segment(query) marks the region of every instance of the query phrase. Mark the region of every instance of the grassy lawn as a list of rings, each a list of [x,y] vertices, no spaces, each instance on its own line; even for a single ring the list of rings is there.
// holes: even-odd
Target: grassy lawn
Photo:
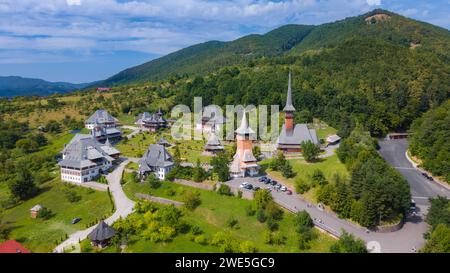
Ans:
[[[300,178],[309,181],[311,176],[316,169],[321,170],[324,174],[327,180],[330,181],[335,173],[345,177],[350,176],[344,164],[338,159],[337,155],[333,155],[333,156],[323,159],[319,162],[315,163],[309,163],[303,160],[297,159],[289,159],[289,163],[290,162],[296,175],[295,177],[289,179],[282,177],[280,172],[271,171],[270,169],[265,170],[269,174],[279,181],[280,181],[291,187],[293,189],[295,189],[295,179]],[[316,188],[313,188],[308,192],[302,195],[308,200],[312,202],[316,203],[315,194]],[[271,160],[265,160],[259,164],[266,168]]]
[[[69,202],[64,194],[64,189],[69,186],[56,179],[43,185],[40,194],[10,209],[4,211],[2,217],[3,222],[7,222],[11,230],[9,238],[14,239],[20,242],[27,248],[34,252],[51,252],[56,245],[56,241],[64,238],[66,234],[70,234],[79,230],[86,228],[86,224],[111,214],[112,207],[108,196],[106,192],[100,192],[74,186],[69,187],[81,197],[81,200],[75,203]],[[36,219],[31,219],[29,209],[38,204],[50,209],[55,215],[48,220]],[[71,224],[71,220],[76,217],[83,218],[80,222],[74,225]]]
[[[134,125],[136,118],[134,115],[121,114],[120,116],[116,117],[122,125]]]
[[[314,128],[315,128],[317,133],[317,137],[320,139],[326,139],[329,135],[333,135],[337,133],[337,130],[324,122],[317,119],[314,119]]]
[[[126,166],[126,168],[133,170],[138,170],[139,166],[137,163],[133,162],[129,162]]]
[[[299,252],[297,245],[297,237],[293,222],[293,214],[285,212],[283,218],[279,223],[279,231],[286,236],[286,241],[284,245],[273,245],[265,244],[263,240],[263,232],[267,229],[265,224],[257,221],[255,216],[246,216],[245,208],[251,205],[252,201],[247,200],[234,197],[223,196],[210,191],[195,189],[200,192],[201,200],[201,204],[193,211],[185,211],[183,218],[190,224],[200,227],[207,237],[211,237],[217,232],[224,231],[230,234],[235,238],[242,241],[247,240],[253,242],[257,248],[259,252]],[[154,243],[138,238],[132,238],[126,252],[220,252],[217,247],[209,245],[204,246],[190,241],[187,235],[181,234],[175,238],[172,242],[164,243]],[[148,184],[128,183],[124,186],[127,195],[134,198],[134,193],[140,192],[175,200],[182,201],[184,192],[193,188],[169,182],[163,182],[160,188],[154,190],[150,188]],[[329,247],[335,240],[327,235],[317,231],[317,239],[311,243],[311,248],[305,252],[328,252]],[[226,227],[226,221],[233,216],[238,222],[239,229]]]
[[[150,144],[155,144],[163,137],[170,143],[174,145],[178,146],[183,161],[192,163],[196,163],[198,158],[202,163],[210,163],[211,157],[202,155],[206,141],[204,140],[187,140],[177,141],[172,138],[170,130],[165,130],[164,132],[156,133],[141,133],[137,135],[131,139],[126,141],[122,141],[116,145],[116,148],[120,150],[123,156],[134,157],[141,157],[146,150]],[[173,155],[175,150],[175,146],[173,146],[168,148],[168,151]],[[223,145],[227,148],[232,147],[229,145]]]

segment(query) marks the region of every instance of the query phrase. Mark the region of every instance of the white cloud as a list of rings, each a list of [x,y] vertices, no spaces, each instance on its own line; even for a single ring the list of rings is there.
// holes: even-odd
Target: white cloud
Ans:
[[[366,0],[367,4],[371,6],[378,5],[378,6],[381,5],[381,0]]]
[[[77,6],[81,5],[81,0],[66,0],[67,4],[70,6],[72,6],[77,5]]]
[[[318,24],[360,14],[369,10],[375,5],[381,5],[381,0],[336,0],[330,1],[308,0],[291,0],[287,1],[269,0],[219,0],[213,1],[199,0],[46,0],[0,0],[0,50],[15,52],[17,49],[42,52],[41,56],[60,55],[65,51],[77,52],[81,54],[89,54],[93,51],[115,51],[128,50],[156,54],[165,54],[186,46],[209,40],[231,40],[250,33],[263,33],[286,23]]]

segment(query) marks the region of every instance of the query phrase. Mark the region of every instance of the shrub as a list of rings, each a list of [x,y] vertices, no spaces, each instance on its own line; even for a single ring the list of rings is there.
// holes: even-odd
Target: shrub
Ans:
[[[295,175],[292,169],[292,168],[291,164],[287,161],[286,160],[283,166],[281,166],[281,172],[283,177],[287,178],[291,178]]]
[[[222,195],[232,196],[233,195],[229,186],[224,184],[221,184],[218,190],[218,193]]]
[[[65,193],[64,192],[66,198],[69,202],[74,203],[78,202],[82,199],[81,195],[77,194],[75,191],[71,190],[66,190]]]
[[[312,142],[310,141],[306,141],[308,142],[302,142],[301,146],[303,153],[302,151],[303,156],[307,162],[311,162],[317,160],[317,158],[320,152],[320,147]]]
[[[146,182],[149,183],[149,184],[152,189],[156,189],[160,187],[161,186],[161,182],[155,175],[151,174],[146,178]]]
[[[189,191],[185,193],[183,199],[184,205],[187,209],[192,210],[193,210],[198,206],[201,204],[200,193],[196,191]]]
[[[176,191],[171,188],[169,188],[165,190],[166,195],[169,196],[174,196],[176,193]]]
[[[279,245],[285,244],[286,238],[281,232],[277,232],[273,233],[272,239],[274,244]]]
[[[278,229],[278,223],[274,220],[272,218],[268,218],[268,221],[267,219],[266,224],[268,228],[270,231],[274,231]]]
[[[263,209],[259,209],[256,214],[257,220],[261,223],[265,222],[267,218],[265,214]]]
[[[204,235],[200,235],[196,236],[194,240],[196,244],[197,243],[203,245],[207,245],[208,243],[208,238]]]
[[[54,213],[48,208],[43,207],[38,213],[37,217],[41,219],[47,220],[54,216]]]
[[[252,205],[249,205],[245,207],[245,211],[247,216],[254,216],[256,212],[253,208]]]
[[[294,223],[294,224],[296,227],[309,229],[313,227],[314,225],[312,220],[310,216],[307,212],[303,210],[304,211],[300,211],[295,214]]]
[[[203,232],[200,227],[196,226],[192,226],[191,229],[191,233],[194,235],[199,235],[203,233]]]
[[[273,239],[272,232],[269,230],[265,230],[263,233],[263,240],[265,244],[271,244],[273,243]]]
[[[365,244],[363,240],[359,239],[357,239],[351,234],[346,233],[348,232],[343,231],[342,234],[337,242],[333,244],[330,248],[330,252],[335,253],[367,253],[367,249]]]
[[[265,212],[267,218],[275,220],[281,220],[283,215],[283,211],[272,201],[271,203],[270,201],[266,207]]]
[[[242,253],[256,253],[257,251],[257,249],[253,243],[249,241],[244,241],[239,244],[239,252]]]
[[[334,191],[335,191],[335,186],[332,184],[328,184],[324,186],[319,188],[316,193],[317,200],[322,203],[326,205],[329,205]]]
[[[227,227],[232,228],[237,228],[238,220],[232,217],[231,217],[227,219],[226,223],[225,223]]]
[[[298,180],[297,178],[295,185],[295,189],[297,193],[302,194],[309,191],[310,190],[310,186],[308,182],[300,178]]]
[[[300,233],[298,239],[298,248],[301,250],[305,250],[310,248],[309,241],[310,241],[308,235],[305,233]]]
[[[318,186],[324,186],[329,183],[328,182],[325,177],[323,173],[320,169],[315,169],[312,175],[311,174],[312,185],[313,187]]]
[[[104,175],[100,175],[97,179],[96,181],[99,183],[106,184],[108,184],[108,182],[105,176]]]

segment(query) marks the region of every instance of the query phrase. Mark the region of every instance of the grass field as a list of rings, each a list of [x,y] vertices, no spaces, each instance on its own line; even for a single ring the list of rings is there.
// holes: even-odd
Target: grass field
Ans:
[[[181,158],[184,162],[196,163],[198,158],[201,163],[210,163],[211,157],[202,155],[206,141],[204,140],[187,140],[177,141],[172,138],[170,130],[166,130],[166,131],[158,133],[141,133],[132,138],[126,142],[122,141],[116,145],[116,148],[120,150],[123,156],[134,157],[141,157],[146,150],[150,144],[155,144],[163,137],[170,143],[179,147]],[[168,151],[173,155],[175,151],[175,146],[173,146],[168,148]],[[227,150],[232,146],[228,145],[224,145]]]
[[[112,207],[107,193],[95,191],[84,188],[64,184],[57,179],[43,185],[40,194],[10,209],[4,211],[1,218],[11,230],[8,238],[15,239],[33,252],[51,252],[56,245],[56,241],[64,238],[66,234],[70,234],[78,230],[86,228],[86,224],[99,219],[111,213]],[[31,219],[29,209],[38,204],[50,209],[55,215],[48,220],[36,219]],[[65,196],[64,191],[68,186],[81,197],[81,200],[75,203],[69,202]],[[80,222],[74,225],[71,224],[71,220],[76,217],[83,218]]]
[[[344,164],[338,159],[337,155],[333,155],[333,156],[323,159],[319,162],[315,163],[309,163],[303,160],[297,159],[289,159],[294,171],[296,173],[295,177],[289,179],[282,177],[281,173],[279,172],[272,171],[269,169],[266,170],[269,174],[279,181],[280,181],[288,185],[293,189],[295,188],[295,179],[300,178],[309,181],[311,176],[316,169],[321,170],[324,174],[327,180],[330,181],[335,173],[339,174],[344,177],[348,177],[349,174]],[[313,188],[308,192],[302,195],[311,202],[316,203],[315,192],[316,188]],[[270,160],[265,160],[259,164],[267,168]]]
[[[317,119],[314,119],[313,127],[315,128],[317,133],[317,137],[320,139],[326,139],[329,135],[333,135],[337,133],[337,130],[324,122]]]
[[[263,240],[263,231],[267,229],[265,224],[258,222],[255,216],[247,216],[245,211],[246,207],[251,205],[252,201],[242,199],[235,197],[223,196],[211,191],[195,189],[200,193],[201,202],[200,206],[193,211],[185,211],[184,218],[189,224],[200,227],[206,236],[211,237],[217,232],[224,231],[241,241],[247,240],[253,242],[257,248],[259,252],[299,252],[297,245],[297,239],[293,222],[293,214],[285,212],[283,218],[279,223],[279,231],[286,236],[286,241],[284,245],[273,245],[265,244]],[[190,241],[187,235],[180,234],[172,242],[166,243],[152,243],[139,238],[132,239],[127,249],[128,252],[220,252],[217,247],[209,245],[201,245]],[[128,196],[134,198],[134,193],[145,193],[170,199],[182,201],[184,192],[194,189],[190,187],[168,182],[163,182],[160,188],[155,190],[151,189],[148,184],[129,183],[125,184],[124,189]],[[311,243],[311,248],[305,252],[328,252],[330,246],[335,240],[327,235],[317,231],[317,239]],[[233,216],[238,222],[239,229],[226,227],[226,221]]]
[[[123,115],[118,116],[117,118],[122,125],[130,125],[134,126],[134,124],[136,117],[133,115],[121,114]]]

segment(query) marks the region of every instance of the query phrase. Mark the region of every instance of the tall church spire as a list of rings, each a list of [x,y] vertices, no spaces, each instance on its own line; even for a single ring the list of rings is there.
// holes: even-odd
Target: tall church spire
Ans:
[[[286,104],[283,110],[285,112],[291,112],[296,111],[292,103],[292,96],[291,79],[291,71],[289,71],[288,91],[287,96]]]
[[[235,131],[237,134],[244,135],[254,134],[254,131],[248,126],[247,115],[246,117],[246,112],[244,109],[242,120],[241,118],[241,123],[239,128]]]

